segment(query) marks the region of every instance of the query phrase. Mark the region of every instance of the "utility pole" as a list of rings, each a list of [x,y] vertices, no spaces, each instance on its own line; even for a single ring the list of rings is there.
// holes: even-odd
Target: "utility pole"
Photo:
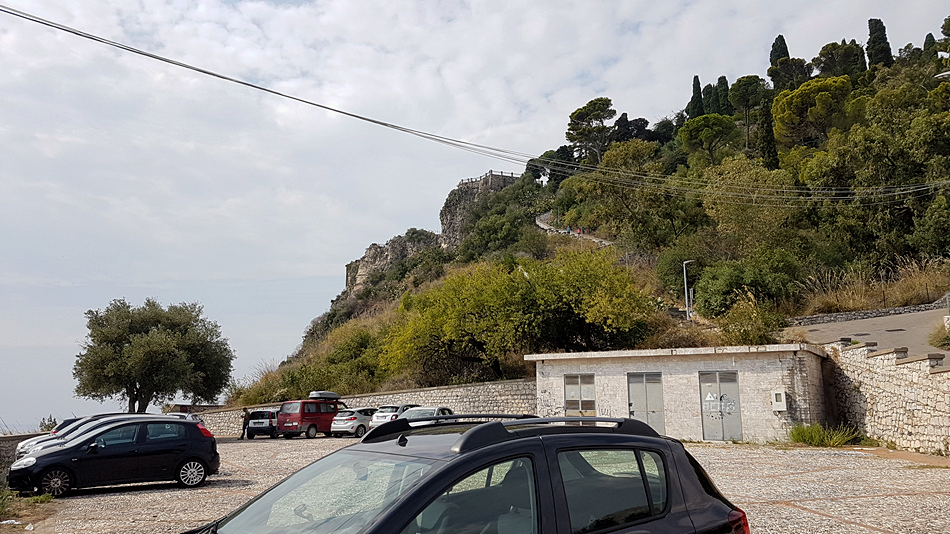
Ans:
[[[696,261],[694,260],[687,260],[683,262],[684,293],[684,296],[686,312],[686,316],[687,320],[691,320],[690,309],[690,301],[688,289],[687,275],[686,266],[687,264]]]

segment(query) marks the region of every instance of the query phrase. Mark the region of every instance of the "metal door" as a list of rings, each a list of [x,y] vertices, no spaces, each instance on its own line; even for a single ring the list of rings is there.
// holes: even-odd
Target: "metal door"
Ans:
[[[643,421],[649,425],[660,434],[665,434],[665,419],[662,386],[662,373],[628,373],[628,395],[629,417]]]
[[[703,437],[707,440],[742,440],[742,434],[737,371],[712,371],[699,373],[702,413]]]

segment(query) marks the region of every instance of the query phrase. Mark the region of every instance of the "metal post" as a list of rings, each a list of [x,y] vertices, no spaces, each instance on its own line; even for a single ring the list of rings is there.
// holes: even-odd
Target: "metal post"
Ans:
[[[687,320],[691,320],[690,311],[690,303],[688,287],[686,266],[687,264],[696,261],[694,260],[687,260],[683,262],[684,293],[684,296],[686,312],[686,316]]]

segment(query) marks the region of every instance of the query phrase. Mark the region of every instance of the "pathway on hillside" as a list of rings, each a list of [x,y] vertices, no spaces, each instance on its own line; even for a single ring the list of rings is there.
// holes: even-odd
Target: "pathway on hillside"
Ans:
[[[587,240],[595,243],[603,247],[612,245],[613,242],[590,235],[565,229],[555,227],[547,223],[553,219],[553,213],[549,211],[536,217],[536,225],[543,230],[549,233],[555,233],[569,235],[573,237]]]
[[[929,336],[936,327],[943,324],[943,317],[949,314],[945,307],[934,310],[833,323],[820,324],[791,328],[804,330],[809,341],[816,343],[831,342],[843,337],[848,337],[855,341],[862,342],[874,341],[878,343],[878,349],[883,350],[899,347],[908,347],[908,356],[940,352],[940,350],[931,346],[928,341]]]

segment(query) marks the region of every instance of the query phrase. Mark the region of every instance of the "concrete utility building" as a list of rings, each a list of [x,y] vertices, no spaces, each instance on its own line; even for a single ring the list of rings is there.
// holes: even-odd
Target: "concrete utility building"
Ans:
[[[742,440],[760,442],[787,438],[789,429],[796,424],[826,423],[826,412],[823,369],[827,356],[823,346],[809,344],[777,344],[757,346],[738,346],[525,355],[525,360],[536,362],[537,396],[537,414],[541,416],[575,415],[636,418],[648,423],[661,434],[685,440]]]

